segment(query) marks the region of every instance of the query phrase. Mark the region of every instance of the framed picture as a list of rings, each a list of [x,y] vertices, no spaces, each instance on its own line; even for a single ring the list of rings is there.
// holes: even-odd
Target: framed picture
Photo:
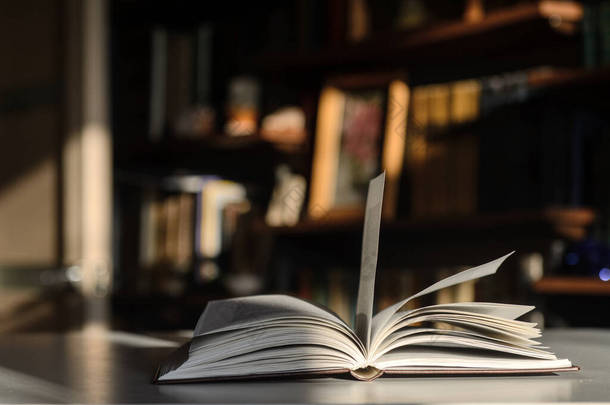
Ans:
[[[402,170],[409,99],[409,89],[401,74],[384,75],[365,75],[347,76],[330,80],[322,90],[319,98],[311,184],[308,207],[308,216],[313,219],[362,216],[364,210],[368,181],[382,171],[386,171],[383,214],[384,218],[394,218],[399,181]]]

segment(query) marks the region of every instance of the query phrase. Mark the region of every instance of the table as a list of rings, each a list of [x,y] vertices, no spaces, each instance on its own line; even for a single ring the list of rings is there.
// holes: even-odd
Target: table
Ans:
[[[543,339],[560,357],[567,357],[583,369],[579,372],[540,376],[521,376],[381,378],[369,383],[344,379],[284,380],[253,382],[209,383],[170,385],[152,385],[150,380],[157,364],[174,349],[183,338],[175,335],[168,339],[118,332],[51,334],[17,334],[0,336],[0,402],[23,403],[185,403],[299,403],[346,404],[369,403],[516,402],[563,402],[610,401],[610,330],[579,329],[545,330]]]

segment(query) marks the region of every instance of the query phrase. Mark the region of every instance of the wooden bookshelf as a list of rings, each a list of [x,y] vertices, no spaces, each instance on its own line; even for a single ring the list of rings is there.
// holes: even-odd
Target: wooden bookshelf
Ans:
[[[115,156],[115,165],[119,170],[133,171],[158,172],[163,175],[178,170],[197,173],[209,172],[237,180],[250,179],[255,179],[257,175],[273,176],[273,166],[283,162],[290,162],[297,167],[302,167],[309,152],[306,146],[295,149],[286,149],[265,140],[256,135],[236,137],[224,135],[216,135],[202,138],[174,137],[169,137],[157,142],[138,142],[125,145],[117,150]]]
[[[383,221],[382,229],[388,231],[411,232],[462,231],[480,231],[498,229],[519,229],[524,232],[535,229],[544,232],[574,239],[579,239],[584,237],[586,229],[595,219],[595,212],[588,208],[549,208],[543,210],[496,213],[443,217],[406,219],[393,221]],[[294,226],[284,226],[276,227],[268,226],[261,222],[255,225],[255,230],[259,232],[270,233],[276,236],[294,236],[317,235],[327,233],[335,233],[350,232],[360,230],[363,225],[363,218],[328,218],[319,220],[305,220]]]
[[[565,1],[545,0],[532,3],[519,4],[488,13],[479,21],[469,21],[463,20],[437,25],[411,32],[405,32],[369,39],[353,45],[347,45],[336,49],[330,48],[312,52],[264,54],[258,58],[257,65],[266,70],[294,70],[325,69],[356,64],[385,64],[407,60],[412,64],[418,64],[441,60],[447,61],[454,57],[483,57],[500,46],[506,49],[528,49],[537,44],[548,44],[549,40],[567,40],[575,30],[575,25],[581,21],[583,16],[583,5],[575,1]]]
[[[547,89],[562,89],[571,87],[575,87],[597,85],[610,84],[610,67],[599,67],[601,68],[584,69],[586,68],[564,69],[554,69],[535,71],[528,75],[528,80],[529,86],[534,89],[544,90]]]
[[[533,285],[534,291],[541,294],[554,295],[610,295],[610,282],[605,282],[599,279],[590,277],[551,276],[542,278]]]
[[[523,70],[536,66],[580,66],[583,39],[578,31],[583,15],[582,3],[576,1],[543,0],[527,2],[510,2],[508,6],[470,20],[439,21],[417,30],[381,33],[357,43],[343,43],[341,37],[306,41],[293,47],[286,41],[264,43],[262,38],[269,33],[247,23],[267,21],[247,12],[247,19],[236,19],[230,9],[221,9],[211,19],[207,9],[185,15],[182,6],[156,5],[153,17],[130,4],[116,6],[129,9],[115,26],[114,98],[116,110],[114,169],[121,200],[122,257],[133,256],[119,263],[122,279],[135,281],[117,296],[123,309],[142,302],[141,308],[155,304],[169,315],[162,322],[173,327],[190,327],[206,299],[221,298],[227,295],[219,286],[194,286],[190,280],[185,282],[187,289],[178,300],[161,288],[139,296],[129,294],[146,269],[138,269],[134,253],[137,248],[139,198],[131,185],[163,181],[163,176],[187,173],[211,173],[246,184],[254,202],[255,215],[262,215],[274,185],[274,171],[277,164],[289,161],[293,170],[308,177],[311,172],[312,145],[308,144],[299,150],[286,151],[258,136],[231,137],[221,134],[205,137],[167,132],[160,142],[151,142],[146,135],[149,100],[150,40],[147,30],[161,22],[171,29],[192,29],[208,18],[217,25],[214,48],[224,50],[214,65],[210,104],[221,114],[224,103],[225,82],[237,72],[254,73],[264,84],[264,90],[279,88],[306,111],[310,132],[314,129],[317,92],[328,77],[408,70],[410,83],[414,86]],[[556,238],[581,239],[596,217],[593,210],[585,208],[555,208],[523,211],[399,219],[382,223],[380,261],[385,268],[427,268],[480,263],[514,249],[522,253],[545,250]],[[252,241],[260,238],[266,250],[273,250],[263,270],[267,281],[299,269],[303,258],[309,260],[312,269],[333,266],[358,269],[363,217],[352,217],[304,220],[294,226],[270,227],[260,218],[251,226]],[[588,91],[599,83],[610,83],[610,68],[554,68],[528,79],[533,95],[570,87],[569,94]],[[246,53],[227,45],[235,35],[252,31],[253,44]],[[430,134],[432,138],[472,133],[482,120],[449,128],[450,133]],[[593,283],[599,290],[601,281],[580,278],[575,284]],[[558,288],[543,278],[540,289]],[[238,22],[243,22],[247,29],[235,31]],[[158,320],[150,318],[142,325],[154,325]],[[187,315],[177,316],[182,307],[189,309]],[[263,15],[265,8],[255,7]]]

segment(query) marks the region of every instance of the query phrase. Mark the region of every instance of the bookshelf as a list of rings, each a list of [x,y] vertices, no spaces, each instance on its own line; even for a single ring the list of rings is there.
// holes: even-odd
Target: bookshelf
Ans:
[[[507,253],[507,249],[514,249],[519,255],[534,252],[548,252],[552,243],[558,240],[578,242],[583,239],[596,217],[595,211],[587,208],[550,208],[539,210],[530,210],[423,218],[406,218],[393,221],[383,221],[381,229],[380,262],[384,268],[438,268],[461,264],[476,264]],[[262,237],[271,237],[278,249],[294,246],[305,246],[308,253],[336,249],[330,253],[331,261],[338,256],[338,262],[344,261],[356,270],[363,222],[361,218],[348,219],[331,219],[312,221],[304,221],[292,227],[270,227],[261,222],[255,224],[252,231]]]
[[[457,232],[480,231],[494,229],[525,229],[532,230],[549,235],[578,238],[583,236],[586,227],[592,224],[595,218],[595,212],[588,208],[551,208],[542,210],[522,211],[499,213],[488,213],[458,216],[405,219],[394,221],[384,221],[381,228],[390,232],[420,233],[450,231]],[[336,233],[358,231],[363,227],[363,218],[344,219],[337,219],[315,220],[304,221],[294,226],[287,226],[275,227],[266,225],[262,222],[256,223],[255,230],[262,233],[269,233],[275,236],[314,236],[324,233]]]
[[[541,279],[533,284],[533,289],[536,293],[548,295],[603,295],[605,296],[610,295],[610,283],[597,279],[589,277],[563,276],[549,276]]]
[[[255,193],[255,217],[249,228],[250,237],[263,241],[260,251],[268,249],[282,261],[295,252],[321,252],[320,257],[326,259],[340,240],[339,256],[344,255],[348,264],[332,262],[341,268],[356,268],[359,248],[362,224],[361,217],[303,220],[293,226],[267,226],[263,218],[274,184],[274,169],[280,163],[286,163],[310,182],[317,100],[320,88],[330,77],[356,73],[364,75],[398,70],[407,72],[410,85],[416,86],[495,75],[545,65],[553,67],[527,76],[528,85],[535,95],[563,94],[569,99],[574,91],[593,90],[597,95],[610,81],[610,67],[581,68],[582,35],[578,28],[584,16],[581,2],[545,0],[518,2],[488,12],[480,20],[470,21],[459,18],[449,22],[438,21],[417,30],[378,33],[358,43],[330,40],[317,46],[290,46],[286,52],[269,51],[264,43],[240,54],[240,48],[230,49],[231,39],[257,28],[237,28],[243,16],[233,16],[228,8],[219,7],[214,18],[226,15],[236,18],[234,23],[217,31],[225,37],[213,46],[225,52],[211,68],[215,73],[209,102],[217,111],[216,134],[205,137],[174,133],[167,127],[158,141],[152,141],[147,134],[150,38],[142,33],[164,23],[171,30],[191,30],[204,20],[204,6],[197,6],[191,15],[185,16],[184,6],[156,5],[151,15],[140,14],[138,8],[129,2],[119,2],[115,10],[128,9],[114,29],[131,35],[131,41],[121,41],[121,35],[115,34],[117,66],[114,96],[117,100],[114,160],[115,186],[125,192],[121,204],[125,244],[123,253],[137,250],[138,195],[123,180],[123,173],[144,174],[147,178],[179,174],[212,174],[247,184]],[[401,206],[396,220],[382,223],[382,259],[399,269],[472,263],[505,253],[507,246],[525,253],[547,249],[550,242],[558,239],[577,241],[583,238],[598,216],[597,208],[583,208],[577,202],[566,207],[548,208],[544,204],[500,210],[481,208],[468,214],[448,214],[412,217],[406,206]],[[245,71],[260,76],[263,90],[275,86],[291,93],[291,102],[302,107],[306,116],[308,139],[300,150],[286,150],[255,135],[231,137],[221,133],[228,79]],[[190,273],[180,275],[187,292],[179,298],[156,292],[144,296],[126,293],[117,298],[117,304],[128,307],[138,302],[163,306],[176,313],[181,305],[188,306],[192,318],[208,299],[221,298],[228,294],[221,286],[195,286]],[[463,124],[450,124],[446,132],[429,134],[431,139],[473,134],[481,119]],[[121,271],[137,285],[137,262],[133,259],[120,262]],[[276,266],[265,267],[264,278],[283,277],[286,267],[276,259]],[[260,32],[253,32],[251,42],[264,42]],[[564,283],[562,288],[578,290],[580,283]],[[246,20],[264,21],[261,10]],[[543,284],[533,289],[541,294],[551,290]],[[403,255],[405,243],[417,252]],[[128,84],[137,90],[120,93]],[[262,117],[269,106],[264,104],[260,112]]]
[[[581,86],[606,85],[610,83],[610,67],[599,67],[590,69],[580,68],[571,68],[557,69],[540,74],[530,75],[529,79],[529,83],[533,88],[542,90],[546,89],[557,90],[563,90],[567,88],[577,88]]]
[[[273,179],[273,167],[280,163],[287,162],[304,172],[303,163],[309,152],[306,148],[292,150],[284,149],[262,139],[257,135],[233,137],[220,134],[202,138],[183,138],[169,137],[157,142],[141,142],[129,145],[121,149],[115,157],[116,165],[118,169],[129,171],[151,171],[163,174],[178,170],[189,172],[211,172],[237,180],[250,181],[265,178],[267,183]],[[250,170],[243,170],[246,166]]]
[[[314,52],[300,52],[289,54],[264,54],[256,58],[256,62],[261,69],[270,71],[287,70],[302,71],[310,69],[325,70],[357,64],[401,63],[407,61],[411,65],[423,65],[453,58],[459,55],[460,59],[476,56],[484,56],[500,45],[504,48],[524,50],[537,44],[553,42],[573,43],[572,33],[574,26],[583,18],[583,9],[581,3],[574,1],[546,0],[519,4],[488,13],[480,21],[474,22],[463,20],[422,29],[414,32],[399,33],[366,40],[361,43],[337,49],[329,48]]]

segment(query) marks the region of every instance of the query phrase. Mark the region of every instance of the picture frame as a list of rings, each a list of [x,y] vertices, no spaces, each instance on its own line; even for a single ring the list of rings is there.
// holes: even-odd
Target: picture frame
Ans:
[[[321,91],[318,104],[312,171],[307,212],[309,220],[353,218],[363,217],[366,199],[366,186],[371,178],[385,170],[386,182],[382,215],[385,220],[395,218],[398,193],[403,164],[410,93],[405,73],[366,74],[343,76],[328,80]]]

